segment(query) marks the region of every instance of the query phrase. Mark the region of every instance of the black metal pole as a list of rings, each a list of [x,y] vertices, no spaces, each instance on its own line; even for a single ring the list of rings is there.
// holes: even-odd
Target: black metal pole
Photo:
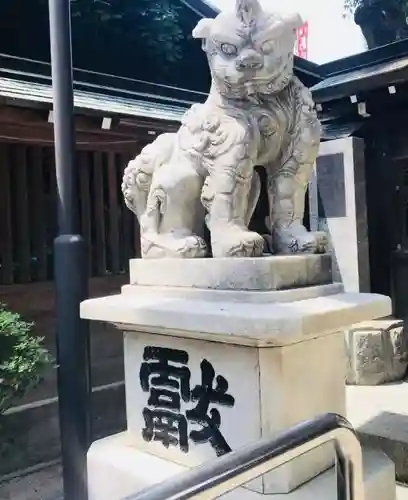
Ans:
[[[87,322],[81,320],[79,313],[79,303],[87,297],[86,247],[83,238],[77,234],[74,191],[75,181],[75,140],[73,96],[70,0],[49,0],[50,35],[52,68],[55,154],[58,197],[58,211],[59,233],[54,242],[54,258],[56,297],[56,321],[59,407],[64,489],[64,500],[87,500],[86,456],[90,442],[90,373],[89,350],[89,327]]]

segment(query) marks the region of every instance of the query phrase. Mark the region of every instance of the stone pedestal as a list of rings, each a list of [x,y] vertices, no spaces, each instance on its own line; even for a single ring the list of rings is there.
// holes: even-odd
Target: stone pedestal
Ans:
[[[301,343],[268,349],[211,342],[200,340],[175,338],[136,332],[125,332],[125,363],[128,430],[136,447],[140,450],[189,467],[214,459],[219,453],[238,448],[258,440],[263,436],[271,435],[317,415],[329,412],[345,414],[344,378],[345,374],[344,351],[344,339],[341,333],[311,339]],[[175,359],[185,353],[186,365],[190,374],[190,388],[199,387],[208,370],[213,369],[216,377],[223,377],[228,385],[224,404],[211,404],[209,408],[219,412],[219,436],[214,438],[214,443],[189,441],[183,451],[178,434],[181,425],[187,424],[187,432],[193,437],[194,429],[200,429],[200,425],[184,417],[198,403],[179,401],[183,420],[173,424],[179,428],[172,434],[179,442],[166,448],[162,442],[146,440],[140,431],[145,428],[144,410],[153,416],[155,412],[155,404],[148,405],[149,394],[142,390],[140,369],[146,354],[147,346],[155,350],[159,357],[165,348]],[[292,490],[333,464],[334,453],[331,444],[302,457],[250,484],[251,489],[263,493],[284,493]],[[169,363],[173,366],[182,366],[177,363]],[[216,387],[216,379],[210,382]]]
[[[345,392],[346,362],[343,330],[353,324],[390,314],[390,299],[379,295],[343,293],[342,285],[332,284],[330,256],[296,255],[296,256],[235,259],[132,261],[130,285],[125,287],[120,295],[85,301],[80,308],[84,318],[114,323],[124,332],[126,392],[128,425],[127,438],[136,451],[156,457],[159,464],[169,464],[169,471],[177,465],[192,467],[266,436],[270,436],[308,418],[327,412],[345,414]],[[286,494],[333,466],[333,448],[328,444],[246,485],[247,489],[258,494]]]

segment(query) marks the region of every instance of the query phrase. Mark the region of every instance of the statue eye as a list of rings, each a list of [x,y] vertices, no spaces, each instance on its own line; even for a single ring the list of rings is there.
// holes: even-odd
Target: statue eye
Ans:
[[[275,44],[273,40],[268,40],[262,44],[262,52],[266,53],[270,53],[274,50],[275,46]]]
[[[223,53],[224,54],[228,56],[236,56],[238,52],[238,51],[235,45],[227,43],[223,43],[220,48]]]

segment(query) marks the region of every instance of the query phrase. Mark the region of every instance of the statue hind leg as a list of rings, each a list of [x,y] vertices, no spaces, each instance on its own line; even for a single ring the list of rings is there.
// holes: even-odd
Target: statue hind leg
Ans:
[[[175,134],[161,134],[154,141],[143,148],[140,154],[130,161],[124,171],[122,183],[122,190],[126,206],[137,216],[139,222],[146,209],[153,176],[154,172],[159,169],[162,165],[170,161],[174,152]]]
[[[182,158],[173,161],[176,149],[176,134],[163,134],[152,143],[145,147],[139,156],[130,162],[124,172],[122,188],[126,205],[138,218],[141,228],[141,249],[143,258],[170,257],[203,257],[206,253],[206,246],[201,237],[202,228],[204,224],[204,211],[200,201],[201,189],[204,181],[187,158]]]
[[[187,160],[178,161],[164,165],[154,173],[152,180],[145,213],[141,216],[141,237],[142,257],[147,258],[161,258],[165,257],[178,258],[194,258],[205,257],[207,250],[202,234],[204,226],[204,210],[200,202],[200,196],[204,181],[203,177],[195,170],[193,165]]]

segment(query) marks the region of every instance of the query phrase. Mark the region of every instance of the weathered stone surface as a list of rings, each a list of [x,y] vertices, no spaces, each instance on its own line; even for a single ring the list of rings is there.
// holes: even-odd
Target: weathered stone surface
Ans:
[[[264,166],[268,177],[267,187],[270,203],[270,230],[274,253],[324,253],[328,236],[323,232],[309,233],[303,225],[305,191],[312,173],[319,146],[321,130],[310,91],[293,75],[293,50],[296,39],[296,29],[303,24],[299,14],[283,15],[263,11],[258,0],[237,0],[235,13],[222,12],[214,19],[202,19],[193,31],[193,37],[200,40],[207,55],[212,77],[212,84],[207,102],[193,106],[185,115],[178,133],[161,135],[128,165],[124,173],[122,188],[126,204],[140,220],[142,256],[146,258],[194,258],[208,256],[207,244],[203,239],[204,221],[210,231],[212,255],[216,257],[262,257],[265,238],[247,228],[257,203],[262,186],[254,166]]]
[[[366,322],[353,326],[345,332],[348,355],[348,366],[347,383],[351,385],[377,385],[402,379],[407,371],[408,361],[408,344],[407,331],[402,320],[390,319],[383,319]]]
[[[130,285],[149,286],[157,286],[225,290],[251,290],[262,291],[292,289],[302,287],[328,284],[332,282],[331,255],[315,255],[306,254],[258,258],[183,259],[174,260],[164,259],[157,260],[147,259],[135,259],[130,261]]]
[[[408,381],[404,380],[398,383],[394,383],[377,386],[350,386],[346,387],[347,401],[347,417],[358,433],[361,442],[365,445],[375,448],[380,449],[388,455],[395,464],[396,476],[398,481],[408,484]]]
[[[407,485],[408,482],[408,426],[407,428],[408,419],[407,415],[395,414],[388,412],[382,412],[357,430],[362,443],[374,448],[380,449],[395,463],[396,480]]]

